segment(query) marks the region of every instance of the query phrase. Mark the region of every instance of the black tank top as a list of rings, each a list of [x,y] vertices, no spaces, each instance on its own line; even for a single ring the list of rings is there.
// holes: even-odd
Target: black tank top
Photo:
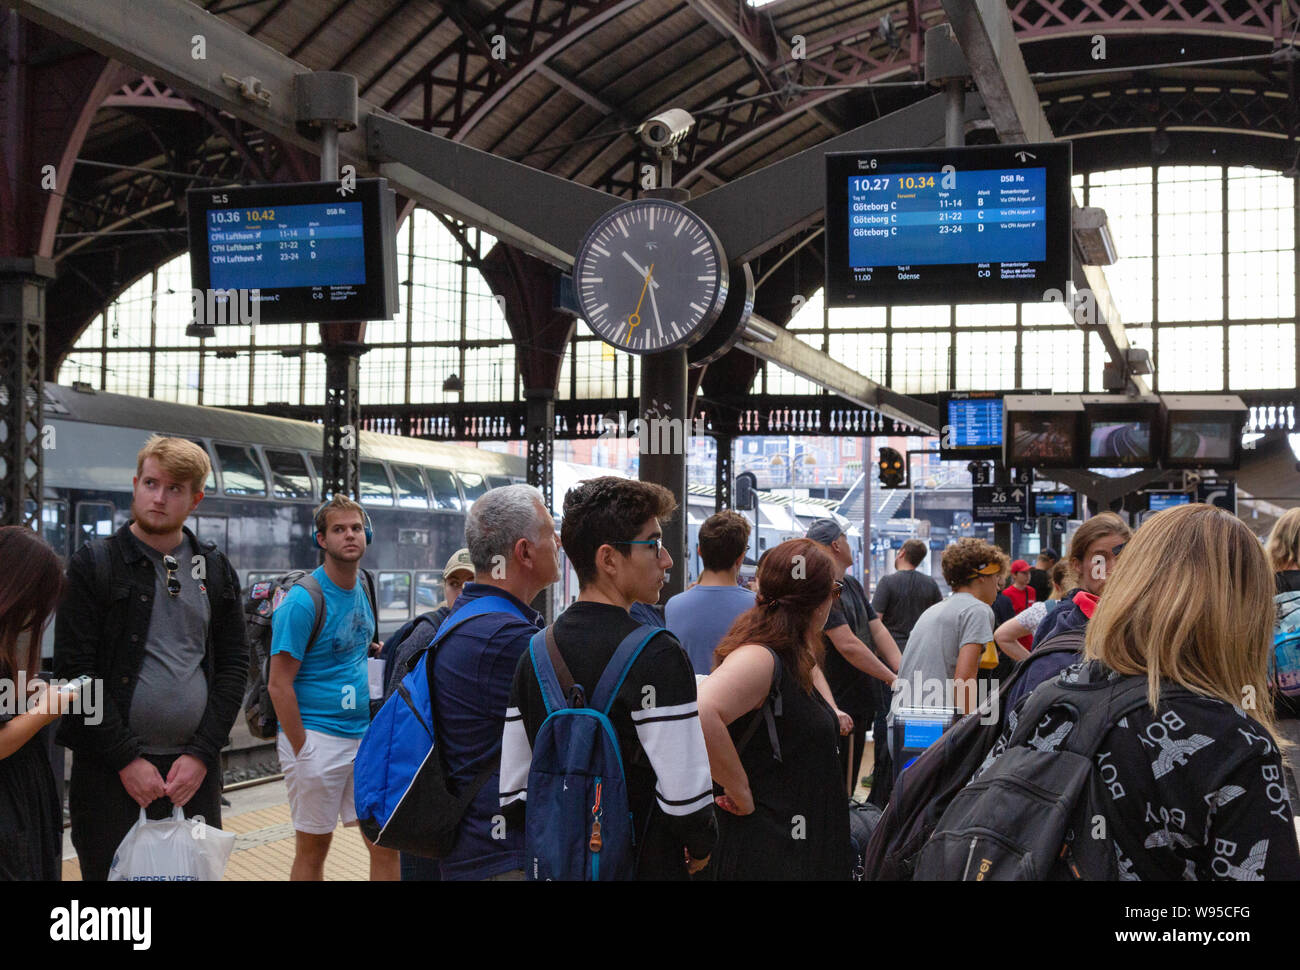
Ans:
[[[836,715],[817,691],[806,692],[784,662],[780,682],[783,714],[775,719],[782,761],[775,760],[767,730],[760,724],[741,756],[755,804],[755,812],[743,817],[718,809],[719,842],[707,871],[720,880],[829,880],[849,878],[851,870],[848,808],[838,754],[839,733]],[[761,710],[748,713],[729,725],[732,742],[737,744],[754,718],[762,718]]]

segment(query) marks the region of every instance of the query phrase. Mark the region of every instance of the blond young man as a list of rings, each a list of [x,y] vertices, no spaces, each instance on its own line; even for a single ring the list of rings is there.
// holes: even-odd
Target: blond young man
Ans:
[[[183,523],[202,500],[211,462],[202,448],[184,439],[152,436],[138,454],[130,521],[110,537],[86,544],[69,559],[68,592],[56,617],[54,675],[68,680],[85,674],[104,681],[103,718],[95,725],[78,716],[65,717],[56,739],[74,752],[69,794],[73,841],[85,880],[106,880],[116,849],[145,806],[151,818],[167,817],[179,805],[188,817],[202,816],[206,824],[220,827],[221,755],[240,705],[248,664],[238,577],[224,556],[211,542],[200,542]]]
[[[365,513],[359,504],[339,494],[318,509],[315,515],[316,541],[325,554],[325,562],[310,574],[323,592],[325,619],[316,640],[308,645],[316,614],[311,595],[303,585],[294,586],[273,614],[269,692],[279,723],[277,750],[284,773],[296,838],[291,880],[319,881],[324,879],[324,865],[339,818],[349,827],[357,824],[353,794],[353,760],[369,724],[367,657],[378,654],[380,646],[375,640],[376,620],[359,570],[367,546]],[[371,880],[398,880],[400,872],[398,852],[377,847],[368,841]]]

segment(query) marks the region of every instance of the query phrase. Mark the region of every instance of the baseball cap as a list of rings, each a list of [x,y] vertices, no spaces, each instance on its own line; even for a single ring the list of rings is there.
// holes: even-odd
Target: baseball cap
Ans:
[[[813,522],[806,532],[806,538],[825,545],[829,545],[837,538],[845,533],[835,520],[828,518],[822,518]]]
[[[1012,573],[1029,571],[1030,567],[1026,561],[1022,559],[1017,559],[1011,563],[1010,570]]]
[[[1060,560],[1060,553],[1055,548],[1049,547],[1040,551],[1040,557],[1046,558],[1056,562]]]
[[[443,577],[445,578],[455,572],[462,571],[467,571],[472,575],[476,572],[467,548],[458,549],[449,559],[443,571]]]

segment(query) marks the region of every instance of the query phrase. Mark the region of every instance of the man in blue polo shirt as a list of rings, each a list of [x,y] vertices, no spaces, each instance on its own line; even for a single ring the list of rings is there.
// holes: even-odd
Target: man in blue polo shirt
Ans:
[[[440,861],[443,880],[523,880],[524,830],[508,827],[498,805],[499,769],[503,731],[514,670],[534,634],[543,626],[543,617],[527,605],[559,578],[559,543],[554,521],[535,487],[515,484],[487,491],[471,506],[466,525],[466,543],[475,571],[474,581],[466,583],[445,623],[455,625],[459,611],[483,597],[499,597],[512,611],[492,612],[463,621],[442,639],[433,658],[433,700],[436,735],[444,755],[450,793],[459,797],[489,768],[493,769],[482,782],[462,820],[454,849]]]

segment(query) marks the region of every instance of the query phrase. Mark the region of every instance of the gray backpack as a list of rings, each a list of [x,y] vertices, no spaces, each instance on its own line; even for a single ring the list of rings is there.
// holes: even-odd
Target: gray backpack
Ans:
[[[1091,838],[1095,817],[1103,815],[1104,795],[1093,761],[1108,731],[1124,716],[1148,704],[1148,682],[1145,676],[1128,676],[1118,680],[1089,684],[1050,682],[1039,686],[1025,704],[1004,752],[978,777],[953,798],[917,859],[914,879],[964,881],[1082,879],[1104,880],[1118,878],[1116,858],[1110,839]],[[1058,750],[1041,750],[1029,744],[1049,708],[1063,707],[1071,711],[1073,723]],[[1170,685],[1162,688],[1161,701],[1178,696],[1190,696],[1187,690]]]

